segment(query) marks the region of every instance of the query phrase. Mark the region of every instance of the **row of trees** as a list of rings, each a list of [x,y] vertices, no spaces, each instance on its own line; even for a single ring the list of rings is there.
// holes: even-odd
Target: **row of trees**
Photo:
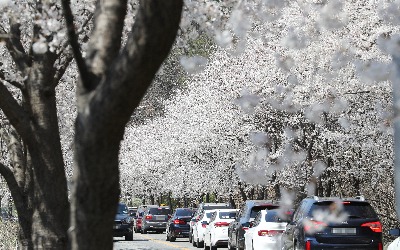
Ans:
[[[248,32],[259,34],[247,38],[246,48],[239,56],[235,46],[218,50],[209,57],[209,63],[203,72],[192,76],[186,81],[185,90],[166,103],[165,115],[139,126],[127,128],[120,157],[121,161],[121,188],[126,192],[142,197],[160,197],[161,195],[199,200],[204,193],[216,194],[225,201],[233,197],[236,202],[248,198],[280,198],[283,192],[293,192],[294,201],[287,202],[293,204],[306,195],[335,196],[348,196],[365,195],[377,209],[387,227],[396,225],[393,174],[393,132],[390,124],[393,117],[390,77],[390,59],[380,48],[388,33],[395,31],[397,27],[383,22],[383,18],[376,11],[377,3],[341,3],[333,1],[326,5],[292,3],[284,8],[280,17],[275,20],[249,28]],[[244,4],[235,10],[246,12],[246,17],[251,18],[251,6]],[[326,21],[320,20],[331,16],[339,19]]]

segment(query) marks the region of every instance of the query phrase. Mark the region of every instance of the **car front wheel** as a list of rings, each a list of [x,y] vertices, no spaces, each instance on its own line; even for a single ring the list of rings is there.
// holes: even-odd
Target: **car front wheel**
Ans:
[[[125,241],[133,241],[133,234],[131,233],[126,235],[125,236]]]

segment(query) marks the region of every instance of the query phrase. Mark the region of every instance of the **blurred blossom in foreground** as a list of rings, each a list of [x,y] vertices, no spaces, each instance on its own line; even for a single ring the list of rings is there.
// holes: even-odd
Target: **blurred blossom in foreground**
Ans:
[[[208,62],[208,61],[205,57],[199,56],[190,57],[182,56],[180,60],[180,62],[186,72],[190,74],[198,73],[204,70],[205,67]]]
[[[241,93],[241,97],[238,98],[234,100],[234,103],[240,107],[245,113],[251,114],[253,113],[255,108],[260,102],[260,97],[256,95],[252,94],[249,93],[248,90],[243,90]]]

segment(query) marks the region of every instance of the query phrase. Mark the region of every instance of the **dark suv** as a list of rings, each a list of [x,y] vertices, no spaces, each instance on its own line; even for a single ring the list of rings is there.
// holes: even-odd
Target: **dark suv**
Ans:
[[[132,221],[132,216],[131,218],[128,212],[128,208],[125,204],[121,203],[118,204],[118,209],[114,220],[113,233],[113,237],[122,237],[124,236],[126,241],[131,241],[133,240]]]
[[[350,250],[366,250],[370,249],[379,250],[383,250],[382,239],[382,225],[376,213],[369,203],[363,197],[359,196],[355,198],[332,198],[310,197],[303,200],[295,211],[292,220],[287,226],[282,238],[284,249],[307,250],[343,249]]]
[[[177,208],[172,216],[169,220],[167,224],[166,235],[166,240],[171,242],[176,240],[176,238],[180,238],[189,237],[190,224],[189,226],[189,224],[191,219],[194,212],[192,209],[188,208]]]
[[[244,235],[246,230],[248,230],[251,221],[253,221],[259,211],[267,209],[275,209],[279,208],[279,202],[271,200],[248,200],[243,203],[237,216],[235,220],[231,222],[228,228],[228,249],[233,249],[244,250]]]
[[[144,235],[145,234],[149,231],[155,231],[159,233],[163,233],[166,229],[167,225],[167,222],[171,216],[171,211],[169,207],[165,206],[158,206],[154,207],[152,206],[148,206],[145,211],[142,218],[141,231]]]

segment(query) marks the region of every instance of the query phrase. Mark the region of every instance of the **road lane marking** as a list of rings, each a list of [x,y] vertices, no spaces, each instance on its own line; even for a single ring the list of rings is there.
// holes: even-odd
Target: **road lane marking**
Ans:
[[[190,248],[182,247],[169,242],[156,239],[152,238],[148,236],[143,235],[139,235],[142,237],[151,241],[165,245],[175,248],[183,250],[190,250]]]

